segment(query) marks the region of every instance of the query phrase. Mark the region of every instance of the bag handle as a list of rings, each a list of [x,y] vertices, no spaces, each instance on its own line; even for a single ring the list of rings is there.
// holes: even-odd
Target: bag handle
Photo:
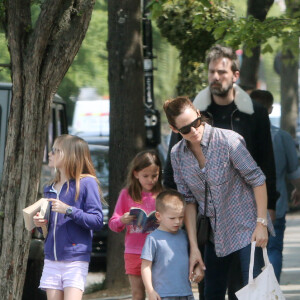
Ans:
[[[255,251],[256,241],[253,241],[251,244],[250,264],[249,267],[249,280],[248,278],[249,284],[253,284],[254,281],[253,276],[254,261],[254,257]],[[263,255],[265,266],[266,267],[270,264],[268,256],[266,247],[264,247],[263,249],[262,247],[263,253]]]
[[[206,179],[205,181],[205,196],[204,211],[204,216],[206,216],[207,209],[207,205],[208,191],[208,184]],[[210,136],[209,134],[209,139],[207,147],[209,146],[214,130],[214,127],[211,127]]]

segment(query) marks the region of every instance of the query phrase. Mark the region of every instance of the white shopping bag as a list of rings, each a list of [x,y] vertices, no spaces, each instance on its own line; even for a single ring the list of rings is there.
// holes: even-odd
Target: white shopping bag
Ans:
[[[284,300],[285,298],[282,292],[275,276],[274,270],[272,265],[269,261],[266,248],[263,248],[263,254],[265,265],[262,272],[259,276],[254,279],[253,278],[254,254],[255,250],[255,242],[252,242],[251,249],[251,253],[249,271],[249,281],[247,285],[235,293],[239,300]]]

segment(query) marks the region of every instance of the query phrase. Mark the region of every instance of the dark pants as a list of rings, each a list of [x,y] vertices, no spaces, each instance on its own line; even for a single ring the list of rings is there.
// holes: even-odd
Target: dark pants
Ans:
[[[268,248],[268,253],[269,259],[271,263],[273,266],[276,277],[278,282],[280,282],[280,276],[282,268],[283,254],[284,234],[286,227],[286,220],[285,216],[281,218],[276,218],[276,220],[274,224],[274,227],[276,235],[275,237],[271,236],[269,237]]]
[[[229,271],[232,264],[233,263],[236,255],[240,263],[241,269],[241,273],[237,274],[243,281],[243,286],[248,283],[249,267],[250,261],[251,243],[246,247],[231,254],[225,257],[217,257],[215,252],[214,245],[209,242],[206,246],[204,258],[205,263],[206,267],[204,283],[204,297],[199,299],[212,300],[220,300],[225,299],[226,292],[229,275]],[[261,248],[256,248],[255,254],[254,273],[253,273],[255,278],[261,271],[261,269],[264,265],[263,257]],[[234,291],[235,293],[238,289]]]
[[[238,255],[234,255],[232,262],[230,265],[229,269],[228,282],[227,284],[228,288],[227,292],[229,300],[237,300],[237,298],[235,294],[235,292],[239,290],[244,286],[243,283],[243,278],[242,280],[240,261]],[[204,280],[202,280],[198,285],[199,296],[199,300],[205,300],[204,293]]]

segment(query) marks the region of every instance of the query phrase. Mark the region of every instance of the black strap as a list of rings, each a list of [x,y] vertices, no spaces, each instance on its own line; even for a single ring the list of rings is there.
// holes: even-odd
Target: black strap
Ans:
[[[204,216],[206,216],[207,207],[207,203],[208,191],[208,185],[206,180],[205,182],[205,197],[204,212]]]
[[[208,184],[206,180],[205,181],[205,196],[204,211],[204,216],[206,216],[207,206],[208,190]],[[209,144],[211,140],[211,139],[214,129],[214,127],[211,127],[211,129],[209,139],[207,148],[208,146],[209,148]]]

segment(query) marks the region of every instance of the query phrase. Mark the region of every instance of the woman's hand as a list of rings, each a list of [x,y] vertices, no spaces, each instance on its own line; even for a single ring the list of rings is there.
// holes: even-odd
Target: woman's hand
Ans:
[[[45,219],[40,217],[39,215],[41,214],[38,212],[37,213],[33,218],[33,221],[36,227],[40,227],[45,226],[48,222],[49,221]]]
[[[189,279],[192,281],[199,282],[203,279],[204,275],[204,270],[205,272],[206,268],[203,262],[201,254],[198,248],[191,248],[190,252],[189,265]]]
[[[67,209],[70,206],[68,205],[67,204],[63,202],[58,199],[53,199],[51,198],[47,200],[50,202],[52,202],[52,210],[53,212],[57,212],[60,213],[65,214]]]
[[[256,245],[257,247],[261,247],[263,248],[267,246],[268,240],[268,231],[267,227],[260,223],[257,223],[256,228],[253,233],[252,237],[251,242],[256,241]]]
[[[194,269],[193,273],[191,274],[193,275],[191,280],[194,282],[199,283],[204,277],[204,271],[205,270],[201,269],[200,264],[197,264]]]
[[[128,224],[132,222],[134,220],[135,216],[129,214],[129,212],[126,212],[120,219],[123,224]]]

